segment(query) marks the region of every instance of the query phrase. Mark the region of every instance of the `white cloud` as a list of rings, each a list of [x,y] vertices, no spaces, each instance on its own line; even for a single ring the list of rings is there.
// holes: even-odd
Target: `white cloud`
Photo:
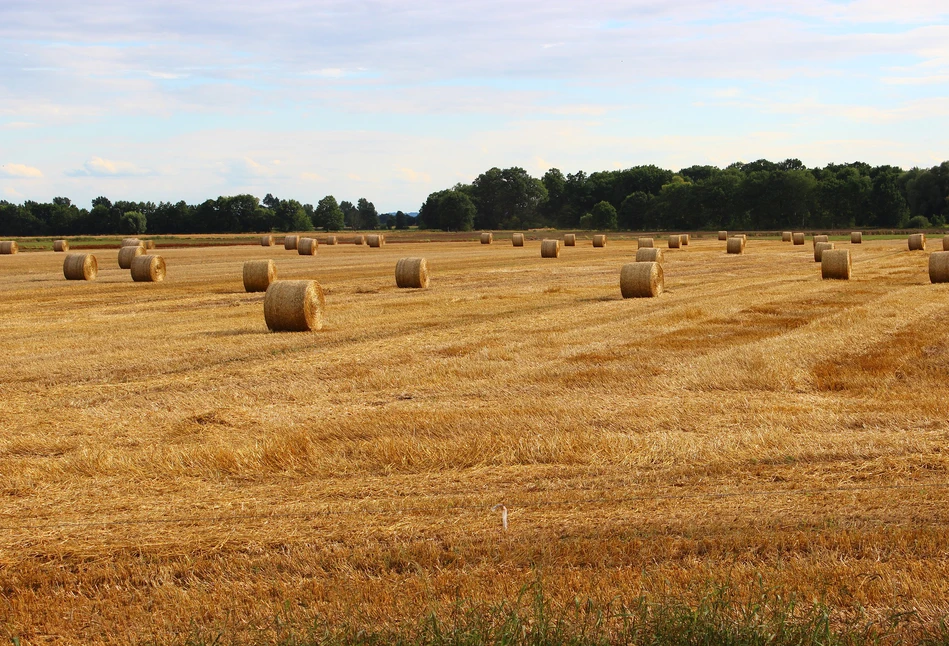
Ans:
[[[43,178],[43,173],[37,168],[22,164],[9,163],[0,166],[0,173],[7,177],[24,178]]]
[[[75,177],[89,176],[96,177],[128,177],[152,175],[155,172],[142,168],[131,162],[110,160],[99,157],[93,157],[86,161],[81,169],[76,169],[65,172],[67,175]]]
[[[3,192],[5,196],[10,198],[17,199],[21,199],[25,197],[24,195],[12,187],[4,187]]]
[[[418,171],[405,167],[400,167],[397,171],[407,182],[414,183],[430,183],[432,179],[431,175],[427,173]]]

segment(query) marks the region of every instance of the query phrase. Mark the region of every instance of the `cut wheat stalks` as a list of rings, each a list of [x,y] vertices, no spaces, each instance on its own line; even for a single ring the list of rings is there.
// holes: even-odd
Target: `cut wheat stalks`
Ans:
[[[261,246],[267,247],[274,246],[275,243],[273,235],[265,235],[261,237],[260,242]]]
[[[625,298],[655,297],[660,295],[664,288],[663,271],[660,262],[637,262],[624,265],[621,270],[620,281],[621,295]]]
[[[493,240],[493,233],[489,232],[482,232],[480,235],[480,244],[492,244]]]
[[[121,242],[121,247],[130,246],[136,246],[142,243],[140,239],[136,238],[124,238]]]
[[[164,260],[161,256],[155,255],[139,255],[133,258],[130,268],[133,281],[138,282],[160,282],[164,280],[166,273],[166,265]]]
[[[851,232],[850,236],[850,240],[851,244],[862,244],[862,232]]]
[[[793,245],[805,245],[805,234],[801,232],[794,232],[792,235]]]
[[[53,252],[67,252],[69,249],[69,245],[68,240],[62,239],[60,240],[55,240],[53,243]]]
[[[560,240],[546,239],[541,242],[541,258],[557,258],[559,257],[561,242]]]
[[[287,281],[274,281],[267,290],[264,301],[264,316],[267,327],[272,331],[307,331],[322,329],[325,298],[323,290],[317,281],[307,280],[289,280]]]
[[[564,246],[576,246],[576,234],[571,233],[569,234],[564,234],[563,242]]]
[[[14,254],[18,253],[18,245],[16,241],[2,241],[0,244],[0,253],[5,255]]]
[[[293,235],[289,235],[284,237],[284,246],[285,250],[297,250],[298,246],[299,236]]]
[[[595,234],[592,241],[593,247],[598,248],[605,247],[607,240],[607,236],[604,234]]]
[[[792,240],[792,232],[788,231],[784,231],[786,232],[782,232],[781,237],[782,242],[791,242]]]
[[[829,242],[817,242],[814,246],[814,258],[815,262],[821,262],[823,253],[829,250],[835,250],[835,243]]]
[[[72,253],[67,255],[64,260],[63,269],[64,276],[68,280],[80,280],[89,281],[96,279],[98,272],[98,265],[96,257],[91,254]]]
[[[243,284],[246,292],[265,292],[268,288],[277,278],[277,271],[276,266],[273,260],[260,260],[246,261],[243,265]]]
[[[330,235],[326,236],[325,244],[328,245],[337,245],[338,243],[338,239],[336,235]]]
[[[727,241],[728,237],[728,232],[726,231],[718,231],[718,240],[721,241]]]
[[[314,255],[317,253],[318,241],[314,238],[300,238],[298,242],[298,255]]]
[[[365,243],[365,236],[363,235],[355,235],[354,238],[353,243],[356,245],[364,245]]]
[[[515,247],[524,247],[524,233],[513,233],[512,236],[512,245]]]
[[[926,239],[925,234],[921,233],[919,234],[913,234],[909,236],[908,241],[908,247],[910,251],[917,250],[925,250],[926,246]]]
[[[636,262],[662,262],[663,258],[663,253],[661,249],[653,247],[655,248],[647,248],[637,249],[635,258]]]
[[[746,246],[745,239],[740,236],[732,236],[727,240],[726,249],[726,254],[743,254]]]
[[[397,263],[395,273],[397,287],[402,288],[427,288],[429,284],[429,277],[426,258],[401,258]]]
[[[929,258],[929,276],[932,283],[949,283],[949,251],[933,252]]]
[[[384,236],[380,234],[373,234],[366,236],[368,247],[379,248],[385,244]]]
[[[118,253],[118,264],[121,269],[130,269],[134,258],[142,255],[146,252],[143,244],[132,246],[125,246],[121,247]]]
[[[654,248],[654,238],[649,238],[639,237],[638,240],[638,248]]]
[[[679,249],[681,245],[681,239],[679,235],[670,235],[668,239],[668,248],[673,249]]]
[[[852,267],[850,251],[846,249],[839,250],[833,249],[825,249],[822,254],[821,265],[821,273],[822,279],[828,279],[849,280],[851,277]]]

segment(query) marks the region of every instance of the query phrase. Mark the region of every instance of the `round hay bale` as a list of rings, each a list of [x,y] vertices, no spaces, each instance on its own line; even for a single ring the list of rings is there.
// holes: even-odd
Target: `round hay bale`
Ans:
[[[512,236],[512,245],[515,247],[524,247],[524,233],[513,233]]]
[[[943,250],[945,251],[949,251],[949,235],[943,237]]]
[[[365,243],[365,236],[363,235],[358,235],[354,236],[354,244],[357,245],[364,245]]]
[[[130,246],[136,246],[142,243],[140,239],[136,238],[124,238],[121,242],[121,247]]]
[[[846,249],[839,250],[833,249],[827,249],[822,252],[821,267],[821,273],[822,279],[830,279],[849,280],[851,276],[852,267],[850,251]]]
[[[862,244],[862,232],[851,232],[850,236],[850,240],[851,244]]]
[[[917,250],[925,250],[926,244],[925,234],[922,233],[918,234],[913,234],[909,236],[908,241],[908,246],[910,251]]]
[[[166,273],[166,265],[164,260],[161,256],[155,255],[138,255],[132,259],[130,270],[133,281],[138,282],[160,282],[164,280]]]
[[[314,255],[317,253],[318,241],[314,238],[300,238],[298,242],[298,255]]]
[[[636,262],[623,265],[620,277],[620,287],[623,298],[655,297],[660,295],[664,288],[663,271],[660,262]]]
[[[297,250],[298,246],[299,236],[293,235],[289,235],[284,237],[284,244],[285,250]]]
[[[18,245],[16,241],[2,241],[0,244],[0,254],[9,255],[18,253]]]
[[[53,252],[67,252],[69,249],[69,245],[68,240],[62,239],[60,240],[55,240],[53,243]]]
[[[484,245],[485,244],[491,244],[493,241],[493,233],[489,232],[482,232],[480,235],[480,243]]]
[[[564,241],[563,239],[564,246],[576,246],[576,234],[571,233],[569,234],[564,234]]]
[[[366,241],[369,247],[378,248],[384,244],[382,235],[377,234],[366,235]]]
[[[274,235],[265,235],[261,237],[260,242],[261,246],[267,247],[274,246]]]
[[[328,245],[337,245],[338,243],[338,239],[336,235],[328,235],[326,238],[325,244]]]
[[[782,242],[791,242],[792,240],[792,232],[788,231],[784,231],[786,232],[782,232],[781,237]]]
[[[801,232],[794,232],[792,235],[793,245],[805,245],[805,234]]]
[[[929,276],[932,283],[949,283],[949,251],[933,252],[929,258]]]
[[[835,249],[835,244],[830,242],[817,242],[814,246],[814,258],[815,262],[822,262],[822,254],[828,250],[832,250]]]
[[[829,236],[827,235],[815,235],[814,234],[812,243],[815,245],[818,243],[822,242],[826,243],[829,242]]]
[[[679,235],[670,235],[668,239],[668,248],[672,249],[676,249],[680,248],[681,244],[681,239]]]
[[[143,255],[145,251],[144,245],[140,244],[135,246],[127,246],[121,247],[118,253],[118,264],[121,269],[130,269],[134,258]]]
[[[721,241],[727,241],[728,237],[728,232],[726,231],[718,231],[718,240]]]
[[[642,238],[638,238],[638,248],[654,248],[654,242],[653,238],[644,238],[640,237]]]
[[[318,282],[310,280],[285,280],[273,282],[267,289],[264,301],[264,316],[267,327],[272,331],[306,331],[322,329],[325,302],[324,292]]]
[[[637,250],[635,258],[636,262],[662,262],[663,258],[663,251],[659,248],[643,248]]]
[[[153,240],[147,240],[142,242],[142,243],[146,250],[150,250],[155,248],[155,244]]]
[[[680,234],[680,246],[689,246],[690,242],[690,234]]]
[[[277,274],[276,264],[272,260],[268,259],[266,260],[260,260],[246,261],[243,265],[243,284],[246,292],[264,292],[276,280]]]
[[[745,244],[745,239],[739,236],[732,236],[727,240],[726,249],[727,254],[744,254]]]
[[[426,258],[401,258],[397,263],[395,272],[397,287],[402,288],[427,288],[429,284],[429,278]]]
[[[98,269],[98,265],[96,257],[91,254],[73,253],[67,255],[64,260],[63,271],[64,275],[67,280],[82,280],[89,281],[93,280],[97,277]]]
[[[595,234],[593,237],[593,247],[605,247],[607,240],[607,236],[604,234]]]
[[[541,258],[558,258],[560,251],[560,240],[546,239],[542,241],[541,248]]]

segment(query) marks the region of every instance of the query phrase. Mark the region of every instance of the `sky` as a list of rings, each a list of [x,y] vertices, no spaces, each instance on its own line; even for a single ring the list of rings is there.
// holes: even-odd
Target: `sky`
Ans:
[[[487,0],[468,2],[382,0],[156,1],[3,0],[0,4],[0,199],[48,201],[62,195],[87,208],[92,198],[199,202],[222,195],[269,193],[314,204],[328,193],[340,200],[370,199],[380,212],[417,210],[428,194],[474,178],[491,167],[521,166],[537,178],[550,168],[590,172],[653,164],[674,170],[696,164],[725,166],[736,161],[799,159],[810,167],[851,161],[925,168],[949,159],[949,2],[943,0],[652,1]]]

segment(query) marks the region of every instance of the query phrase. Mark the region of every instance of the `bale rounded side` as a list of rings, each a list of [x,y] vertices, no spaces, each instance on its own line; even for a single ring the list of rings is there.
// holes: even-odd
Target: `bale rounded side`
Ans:
[[[817,242],[814,246],[814,258],[815,262],[822,262],[822,254],[828,250],[835,250],[835,243],[827,242]]]
[[[318,241],[314,238],[299,238],[297,250],[299,255],[314,255],[317,253]]]
[[[410,257],[400,259],[397,263],[395,273],[396,281],[398,288],[427,288],[429,284],[429,277],[426,259]]]
[[[67,280],[83,280],[88,281],[93,280],[97,277],[98,271],[98,265],[96,257],[92,254],[76,253],[72,253],[65,256],[63,268],[64,275]]]
[[[646,238],[642,237],[638,239],[638,248],[651,248],[655,247],[653,238]]]
[[[298,250],[299,236],[293,235],[289,235],[284,237],[284,246],[285,250]]]
[[[576,246],[576,234],[571,233],[569,234],[564,234],[564,239],[563,241],[565,246]]]
[[[929,276],[932,283],[949,283],[949,251],[933,252],[929,258]]]
[[[792,240],[792,232],[788,231],[784,231],[786,232],[782,232],[781,237],[782,242],[791,242]]]
[[[513,233],[512,236],[512,245],[515,247],[524,247],[524,233]]]
[[[677,249],[681,247],[681,239],[679,235],[670,235],[668,239],[668,248],[673,249]]]
[[[493,241],[493,233],[489,232],[482,232],[480,235],[480,244],[491,244]]]
[[[726,249],[727,254],[743,254],[745,249],[745,239],[739,236],[732,236],[727,240]]]
[[[821,267],[821,271],[822,279],[829,279],[850,280],[852,271],[852,265],[850,251],[847,249],[827,249],[822,252]]]
[[[164,280],[166,273],[166,265],[164,260],[161,256],[155,255],[138,255],[132,259],[130,270],[133,281],[138,282],[160,282]]]
[[[325,299],[323,290],[317,281],[307,280],[274,281],[268,288],[264,300],[264,316],[267,327],[273,331],[305,331],[318,330],[322,328]]]
[[[274,246],[274,235],[265,235],[261,237],[260,242],[261,246],[267,247]]]
[[[926,241],[925,234],[921,233],[919,234],[913,234],[909,236],[908,241],[908,246],[910,251],[917,250],[925,250],[926,246]]]
[[[663,271],[660,262],[637,262],[624,265],[621,270],[620,281],[621,295],[625,298],[655,297],[661,294],[664,288]]]
[[[862,244],[862,232],[851,232],[850,236],[850,240],[851,244]]]
[[[0,254],[9,255],[18,253],[18,245],[16,241],[2,241],[0,244]]]
[[[805,245],[805,234],[802,232],[794,232],[792,235],[793,245],[797,246],[798,245]]]
[[[637,249],[635,258],[636,262],[662,262],[663,258],[663,253],[661,249],[653,247],[655,248],[647,248]]]
[[[266,260],[258,260],[246,261],[243,265],[243,284],[246,292],[263,292],[277,279],[277,271],[276,266],[273,260],[268,259]]]
[[[53,243],[53,252],[67,252],[69,249],[69,245],[68,240],[62,239],[60,240],[55,240]]]
[[[727,241],[728,237],[728,232],[726,231],[718,231],[718,240],[721,241]]]
[[[121,247],[118,253],[118,264],[121,269],[130,269],[132,262],[135,257],[143,255],[145,251],[144,245],[140,244],[135,246],[127,246]]]
[[[541,258],[558,258],[560,251],[560,240],[544,239],[541,244]]]
[[[604,234],[595,234],[593,237],[593,246],[598,248],[605,247],[607,240],[607,236]]]

